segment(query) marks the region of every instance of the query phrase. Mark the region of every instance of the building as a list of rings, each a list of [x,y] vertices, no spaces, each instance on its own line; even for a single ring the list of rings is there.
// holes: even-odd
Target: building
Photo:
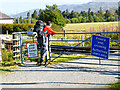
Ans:
[[[13,24],[14,21],[13,18],[1,12],[0,13],[0,24]]]

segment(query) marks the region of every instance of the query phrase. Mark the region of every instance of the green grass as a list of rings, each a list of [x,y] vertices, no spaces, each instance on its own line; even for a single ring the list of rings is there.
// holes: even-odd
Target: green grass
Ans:
[[[5,72],[11,72],[11,70],[18,69],[18,66],[16,65],[12,66],[0,66],[0,71]]]
[[[71,32],[69,31],[74,32],[89,32],[90,31],[90,27],[94,27],[94,29],[98,29],[97,28],[100,24],[100,26],[104,26],[109,25],[107,26],[112,25],[116,25],[114,26],[118,25],[118,22],[99,22],[95,23],[79,23],[71,24],[67,24],[64,28],[64,30],[68,31],[66,32]]]
[[[80,59],[70,58],[58,58],[56,59],[52,62],[48,62],[51,64],[57,64],[61,62],[70,61],[74,60],[78,60]],[[88,56],[89,55],[61,55],[61,57],[71,57],[84,58]],[[56,57],[60,55],[56,54],[53,54],[52,52],[51,56],[55,56]],[[54,59],[53,57],[52,60]],[[55,62],[54,63],[54,61],[55,61]]]
[[[120,80],[117,82],[109,85],[108,88],[110,88],[110,90],[120,90]]]
[[[75,33],[80,32],[90,32],[90,27],[93,28],[94,26],[94,31],[98,30],[99,26],[101,26],[101,28],[106,27],[108,27],[114,26],[114,31],[116,31],[116,26],[118,26],[118,22],[99,22],[97,23],[79,23],[67,24],[64,28],[65,31],[70,33],[74,33],[77,32]],[[83,40],[84,40],[92,36],[92,34],[67,34],[67,36],[66,34],[67,40],[81,40],[82,38],[83,35]],[[50,44],[55,45],[61,45],[70,46],[74,46],[77,44],[73,43],[75,44],[72,43],[64,42],[53,42]],[[103,34],[107,37],[109,37],[114,40],[118,40],[119,37],[116,37],[120,35],[116,34],[118,35],[114,34]],[[59,39],[60,41],[61,37],[64,38],[64,35],[60,35],[56,34],[57,35],[53,35],[55,36],[51,38],[54,39]],[[118,46],[117,43],[113,43],[112,41],[111,46]],[[91,45],[88,45],[87,41],[85,44],[85,46],[89,46]],[[109,28],[107,29],[109,32]]]

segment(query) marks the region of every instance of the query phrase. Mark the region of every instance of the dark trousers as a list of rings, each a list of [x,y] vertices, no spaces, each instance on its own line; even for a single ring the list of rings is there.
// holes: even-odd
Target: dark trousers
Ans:
[[[40,63],[42,63],[46,57],[46,61],[44,62],[47,62],[47,39],[44,37],[39,37],[37,38],[38,42],[39,45],[38,45],[40,48],[40,54],[41,58]]]

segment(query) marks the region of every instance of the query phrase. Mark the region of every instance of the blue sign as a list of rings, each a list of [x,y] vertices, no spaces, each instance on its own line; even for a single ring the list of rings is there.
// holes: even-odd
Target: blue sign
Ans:
[[[110,38],[106,37],[99,36],[95,35],[92,35],[92,42],[91,51],[91,55],[96,56],[101,58],[108,59],[109,54],[109,50]]]

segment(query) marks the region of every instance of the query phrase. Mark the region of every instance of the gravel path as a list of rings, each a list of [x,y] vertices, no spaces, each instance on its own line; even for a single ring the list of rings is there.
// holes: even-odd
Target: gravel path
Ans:
[[[99,65],[99,61],[95,60],[77,60],[75,61],[71,61],[62,63],[55,65],[49,65],[46,67],[42,66],[38,66],[34,65],[37,63],[33,62],[26,62],[26,65],[23,67],[19,67],[19,70],[13,70],[13,72],[9,73],[3,73],[1,74],[2,78],[2,81],[0,81],[0,86],[4,88],[102,88],[106,87],[107,84],[116,82],[118,79],[118,62],[114,61],[105,61],[107,60],[102,61],[102,64],[104,65]]]

